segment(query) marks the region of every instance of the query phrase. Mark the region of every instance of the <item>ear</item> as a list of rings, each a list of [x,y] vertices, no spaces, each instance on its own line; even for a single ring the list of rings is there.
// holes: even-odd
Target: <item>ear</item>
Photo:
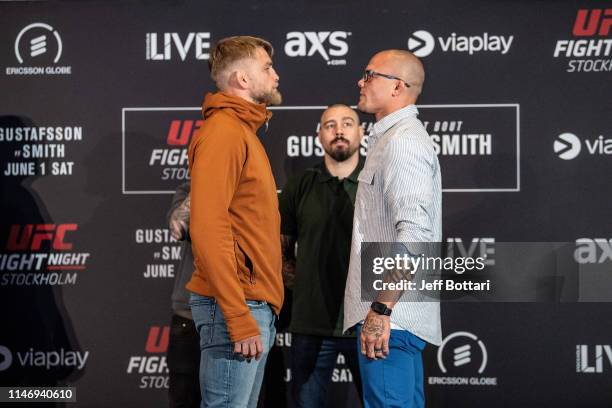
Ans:
[[[239,69],[232,73],[230,79],[234,80],[237,87],[243,89],[247,89],[249,85],[249,81],[250,79],[246,71]]]
[[[401,88],[405,87],[404,86],[404,85],[401,81],[397,80],[396,79],[396,84],[393,90],[392,95],[394,97],[398,97],[401,92]]]

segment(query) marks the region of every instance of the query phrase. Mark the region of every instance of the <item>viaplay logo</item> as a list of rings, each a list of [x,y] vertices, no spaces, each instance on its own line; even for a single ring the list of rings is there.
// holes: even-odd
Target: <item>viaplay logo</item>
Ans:
[[[446,337],[438,349],[437,358],[439,368],[442,373],[449,376],[430,376],[428,381],[430,385],[435,385],[494,386],[498,385],[497,377],[486,377],[482,375],[486,369],[488,362],[488,354],[487,349],[483,341],[474,334],[466,331],[459,331],[451,334]]]
[[[577,136],[573,134],[569,133],[563,133],[558,136],[553,145],[554,151],[558,156],[560,158],[564,160],[571,160],[577,157],[581,150],[581,143]]]
[[[129,360],[126,372],[131,375],[137,375],[139,378],[139,389],[160,389],[169,387],[168,380],[168,368],[166,358],[166,354],[169,342],[170,326],[153,326],[150,327],[144,350],[146,354],[143,355],[131,356]]]
[[[561,133],[553,143],[553,149],[559,158],[565,160],[572,160],[578,157],[583,150],[583,146],[586,154],[593,156],[608,155],[612,155],[612,138],[605,138],[602,134],[595,138],[587,139],[582,140],[572,133]]]
[[[418,30],[411,34],[407,42],[407,48],[418,57],[423,58],[432,54],[436,45],[436,39],[442,52],[465,53],[472,55],[482,52],[496,52],[505,55],[510,51],[514,36],[494,35],[485,32],[481,35],[474,35],[470,36],[462,35],[453,32],[450,36],[440,36],[436,37],[426,30]]]
[[[70,285],[75,284],[78,276],[77,272],[85,270],[91,254],[86,252],[73,252],[74,245],[69,236],[78,230],[78,224],[71,223],[69,224],[29,224],[23,225],[15,224],[11,226],[6,246],[6,253],[0,253],[0,286],[11,286]]]
[[[563,58],[567,59],[566,65],[566,72],[612,72],[612,39],[609,38],[612,25],[612,8],[607,9],[580,9],[577,11],[572,30],[573,39],[563,39],[556,42],[553,54],[554,58]]]
[[[15,56],[20,66],[12,67],[6,67],[5,72],[6,75],[71,75],[72,66],[61,66],[57,65],[62,57],[63,49],[63,43],[59,32],[49,24],[38,22],[27,25],[21,29],[17,35],[15,40],[14,47]]]
[[[79,351],[64,349],[49,351],[39,351],[32,348],[25,351],[18,351],[14,353],[6,346],[0,345],[0,372],[7,370],[14,365],[18,365],[22,367],[33,368],[38,368],[46,370],[50,370],[61,367],[68,367],[82,370],[85,368],[89,355],[89,351]]]

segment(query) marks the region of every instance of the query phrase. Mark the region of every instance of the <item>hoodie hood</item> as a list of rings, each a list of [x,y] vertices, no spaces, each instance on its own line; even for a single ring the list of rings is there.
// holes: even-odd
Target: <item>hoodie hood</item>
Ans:
[[[207,93],[204,100],[202,108],[202,113],[205,120],[218,110],[224,110],[224,112],[235,117],[246,124],[254,134],[267,121],[271,118],[272,113],[266,109],[265,105],[250,102],[240,97],[221,92],[216,93]]]

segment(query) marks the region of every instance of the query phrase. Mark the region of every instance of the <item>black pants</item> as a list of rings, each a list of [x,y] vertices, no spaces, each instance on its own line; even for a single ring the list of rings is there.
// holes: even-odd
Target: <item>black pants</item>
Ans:
[[[187,319],[177,315],[173,315],[172,320],[167,355],[167,361],[169,372],[169,400],[171,408],[199,408],[201,399],[199,381],[199,367],[200,359],[199,336],[196,330],[193,320]]]

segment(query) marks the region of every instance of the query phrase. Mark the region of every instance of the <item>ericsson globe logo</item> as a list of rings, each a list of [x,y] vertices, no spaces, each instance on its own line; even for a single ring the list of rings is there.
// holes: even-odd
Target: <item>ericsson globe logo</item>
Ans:
[[[553,145],[554,152],[558,155],[558,157],[564,160],[571,160],[577,157],[581,150],[581,142],[579,138],[575,135],[571,133],[563,133],[558,136]]]
[[[425,57],[429,55],[433,52],[435,44],[435,40],[433,36],[428,32],[424,30],[418,30],[413,33],[409,38],[407,44],[408,50],[416,56],[420,58]]]

